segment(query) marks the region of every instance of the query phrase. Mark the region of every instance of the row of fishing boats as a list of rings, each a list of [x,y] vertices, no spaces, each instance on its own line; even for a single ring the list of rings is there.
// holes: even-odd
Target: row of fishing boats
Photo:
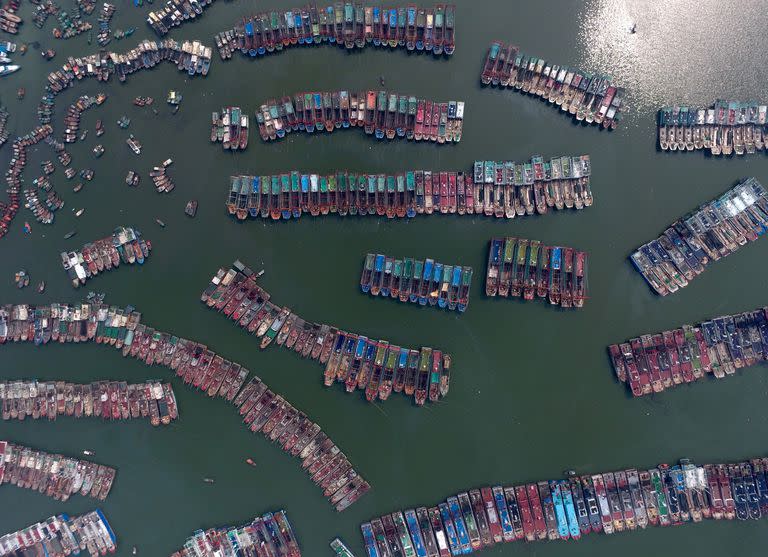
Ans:
[[[211,142],[221,142],[224,150],[243,150],[247,147],[249,135],[249,116],[242,113],[240,107],[223,107],[220,112],[212,112],[211,137]]]
[[[489,216],[512,218],[525,215],[546,214],[549,209],[575,208],[580,210],[593,204],[593,197],[590,184],[591,164],[589,155],[555,157],[546,162],[540,155],[536,155],[528,162],[519,163],[512,161],[475,161],[473,167],[473,184],[474,214],[482,213]]]
[[[296,170],[274,175],[254,176],[249,175],[231,176],[226,204],[229,213],[241,220],[256,217],[288,220],[308,213],[313,216],[336,214],[341,215],[375,215],[400,218],[433,213],[483,215],[499,218],[513,218],[518,215],[544,214],[550,209],[591,207],[593,200],[590,184],[591,167],[588,154],[580,157],[557,157],[545,162],[537,156],[529,163],[475,161],[472,177],[462,172],[411,170],[395,174],[360,174],[341,170],[333,174],[306,174]]]
[[[98,24],[99,30],[97,34],[97,43],[104,48],[112,39],[110,25],[111,20],[116,10],[116,6],[107,2],[103,2],[97,22]]]
[[[114,231],[111,236],[88,243],[78,250],[66,252],[61,252],[60,256],[63,267],[75,288],[86,283],[88,279],[106,271],[119,267],[120,263],[142,265],[149,256],[152,248],[151,242],[144,240],[139,230],[134,228],[119,226]]]
[[[53,557],[63,557],[69,555],[80,555],[86,552],[92,557],[114,553],[117,547],[115,534],[101,510],[97,510],[71,517],[65,513],[53,516],[44,521],[33,524],[20,530],[3,535],[0,539],[0,556],[14,557],[20,555],[43,555]]]
[[[470,266],[446,265],[429,258],[422,260],[411,258],[398,259],[391,256],[369,253],[365,257],[360,283],[361,291],[376,296],[389,297],[405,302],[417,303],[423,306],[428,305],[464,312],[468,306],[471,281],[473,272]]]
[[[586,252],[567,247],[542,245],[540,241],[509,237],[492,239],[490,244],[486,282],[486,295],[490,296],[515,297],[530,301],[537,297],[541,299],[548,299],[551,305],[558,305],[563,308],[582,308],[587,295],[587,266],[588,260]]]
[[[766,148],[768,106],[753,102],[744,102],[725,100],[717,100],[712,106],[703,108],[688,106],[671,106],[660,109],[658,115],[658,138],[660,150],[679,151],[708,150],[712,155],[753,154]]]
[[[5,106],[0,105],[0,147],[6,143],[9,135],[7,124],[9,117],[9,112]]]
[[[241,18],[232,29],[216,34],[216,42],[222,61],[231,58],[233,52],[238,51],[251,57],[260,56],[297,45],[335,44],[348,49],[363,48],[368,45],[393,48],[404,47],[409,51],[426,51],[438,56],[443,54],[450,55],[455,51],[455,5],[438,3],[434,8],[421,8],[414,5],[386,7],[378,5],[368,6],[357,2],[339,2],[319,8],[313,3],[300,8],[284,11],[263,12]]]
[[[209,307],[215,309],[261,340],[260,348],[265,350],[272,342],[325,365],[324,384],[329,387],[335,382],[343,383],[348,394],[358,389],[364,390],[368,402],[388,399],[392,392],[403,392],[408,396],[413,396],[417,405],[422,406],[428,397],[433,403],[449,391],[451,355],[424,346],[419,350],[396,346],[387,341],[370,339],[366,336],[347,332],[330,325],[308,322],[292,312],[289,308],[279,306],[270,301],[271,295],[255,283],[259,276],[239,261],[235,261],[230,269],[219,268],[200,298]]]
[[[60,454],[47,453],[0,440],[0,484],[9,483],[24,489],[30,489],[60,501],[67,501],[71,495],[79,494],[104,501],[111,489],[116,473],[116,469],[79,459],[67,457]]]
[[[262,105],[255,114],[261,137],[265,141],[280,139],[292,131],[319,132],[352,127],[362,127],[367,135],[374,135],[378,139],[408,138],[418,141],[433,141],[441,144],[461,141],[465,106],[463,101],[440,102],[381,90],[355,91],[340,90],[320,92],[302,92],[279,99],[271,99]]]
[[[622,343],[610,345],[608,350],[617,378],[629,386],[634,397],[662,391],[668,388],[702,379],[707,372],[719,379],[735,373],[738,369],[768,360],[768,306],[751,311],[716,317],[692,326],[687,324],[674,330],[653,334],[645,334]]]
[[[594,74],[575,68],[559,65],[534,56],[526,55],[517,46],[496,41],[491,44],[481,74],[481,84],[513,88],[524,93],[536,96],[572,115],[578,121],[601,126],[605,129],[615,129],[620,119],[620,112],[624,107],[624,88],[616,86],[611,78],[606,75]]]
[[[164,39],[159,41],[141,40],[136,47],[123,53],[109,52],[105,50],[78,58],[69,57],[61,67],[47,76],[46,92],[56,95],[72,86],[74,82],[90,77],[107,82],[114,73],[122,83],[128,75],[143,69],[150,69],[164,61],[175,64],[180,71],[185,71],[189,76],[200,75],[207,75],[210,65],[211,48],[196,40],[192,41],[185,40],[180,43],[172,39]]]
[[[173,553],[171,557],[232,557],[237,556],[302,557],[298,542],[285,512],[281,510],[273,513],[268,512],[245,525],[215,528],[195,531],[193,535],[186,540],[182,549]]]
[[[124,381],[100,381],[84,384],[75,384],[63,381],[38,382],[36,379],[24,381],[0,381],[0,401],[2,405],[2,420],[14,419],[23,420],[27,417],[34,419],[46,418],[52,421],[58,416],[91,417],[100,417],[106,420],[120,420],[148,418],[153,426],[166,425],[178,418],[178,408],[171,384],[151,381],[131,385]]]
[[[158,9],[148,12],[146,20],[147,24],[160,36],[167,34],[171,28],[178,26],[191,19],[193,20],[205,10],[214,0],[167,0],[163,6]]]
[[[357,472],[337,445],[309,418],[255,376],[246,384],[250,371],[236,363],[225,359],[201,343],[158,330],[141,323],[141,314],[131,307],[122,308],[93,303],[71,305],[54,303],[46,306],[31,306],[24,304],[0,306],[0,342],[33,342],[40,345],[49,342],[93,342],[112,346],[121,351],[124,357],[136,358],[148,365],[160,365],[174,371],[185,383],[213,397],[220,397],[234,404],[250,431],[262,434],[302,462],[302,466],[338,511],[344,510],[368,491],[371,487]]]
[[[430,508],[421,507],[384,515],[360,525],[369,557],[391,557],[397,555],[420,557],[444,557],[467,554],[502,543],[517,540],[577,540],[590,533],[610,534],[656,526],[668,526],[711,519],[746,520],[768,515],[768,485],[766,478],[768,458],[755,458],[748,462],[696,465],[688,459],[681,459],[679,464],[663,464],[651,469],[631,469],[592,475],[570,475],[567,479],[543,481],[522,485],[485,487],[460,493]]]
[[[703,272],[709,263],[733,253],[749,242],[755,241],[768,230],[768,195],[762,185],[754,178],[747,178],[715,199],[704,204],[694,211],[675,221],[656,239],[643,245],[630,255],[631,261],[655,292],[663,296],[677,291]]]
[[[5,174],[6,188],[9,198],[8,203],[0,203],[0,238],[6,235],[12,222],[19,210],[21,198],[22,174],[27,162],[27,148],[33,146],[51,135],[54,130],[48,123],[34,129],[30,132],[14,140],[12,144],[10,161],[9,166]]]

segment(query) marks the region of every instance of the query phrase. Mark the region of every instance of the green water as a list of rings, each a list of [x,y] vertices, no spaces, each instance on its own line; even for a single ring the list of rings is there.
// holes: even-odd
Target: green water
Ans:
[[[118,555],[167,555],[197,528],[242,523],[270,509],[285,508],[307,557],[329,555],[328,541],[339,534],[359,556],[364,554],[358,524],[376,515],[415,505],[432,505],[460,490],[491,483],[515,483],[558,477],[565,469],[594,472],[690,457],[702,463],[765,454],[768,425],[764,365],[721,381],[709,380],[636,401],[614,380],[604,346],[628,337],[766,304],[767,245],[760,241],[715,264],[683,291],[664,299],[654,296],[625,258],[633,248],[657,235],[675,218],[730,187],[739,178],[753,175],[768,184],[768,163],[763,153],[737,160],[714,160],[699,153],[663,154],[655,152],[655,109],[663,102],[709,103],[718,97],[765,98],[768,15],[757,0],[726,8],[713,0],[645,2],[633,8],[618,0],[542,1],[519,7],[496,0],[457,3],[457,51],[450,60],[371,49],[349,54],[334,47],[299,48],[258,60],[214,61],[207,79],[190,79],[169,65],[132,75],[126,84],[83,82],[57,98],[57,134],[65,108],[77,95],[107,92],[107,103],[84,114],[88,140],[69,146],[75,168],[94,168],[96,178],[75,195],[59,166],[51,180],[66,202],[52,226],[38,225],[24,209],[0,244],[0,297],[4,303],[76,301],[86,292],[73,290],[59,262],[59,252],[105,236],[118,224],[138,226],[155,247],[147,265],[110,272],[89,282],[87,289],[107,292],[109,304],[135,304],[149,325],[207,343],[215,351],[246,366],[324,427],[374,489],[341,515],[333,510],[294,460],[242,426],[232,407],[187,389],[173,377],[182,418],[170,427],[155,429],[145,422],[114,424],[64,418],[53,423],[0,423],[0,437],[74,455],[87,447],[99,462],[118,467],[117,481],[103,508],[119,538]],[[302,218],[297,223],[234,222],[223,208],[230,173],[266,174],[288,170],[394,172],[414,168],[469,170],[475,158],[523,160],[533,155],[591,154],[594,207],[510,221],[437,215],[400,223],[374,218]],[[256,341],[197,301],[211,274],[238,258],[265,273],[262,282],[275,299],[305,317],[408,345],[430,345],[453,352],[452,390],[443,402],[419,409],[399,394],[376,406],[322,383],[322,367],[275,348],[260,353]],[[262,100],[301,90],[378,88],[379,75],[393,91],[467,102],[463,140],[458,146],[375,141],[357,130],[293,136],[274,144],[262,144],[254,132],[247,152],[232,154],[209,142],[210,111],[235,103],[252,112]],[[492,39],[513,40],[529,53],[611,74],[631,90],[621,127],[614,134],[579,126],[545,104],[514,92],[480,88],[478,74]],[[482,286],[488,239],[509,234],[588,250],[590,298],[581,311],[563,312],[540,303],[485,299]],[[484,552],[489,555],[758,555],[768,542],[768,525],[761,523],[712,523],[585,539],[578,543],[511,544]],[[367,297],[357,287],[363,256],[368,251],[435,259],[476,269],[469,310],[460,315]],[[169,378],[166,369],[150,369],[103,346],[5,346],[0,349],[0,377],[73,380]],[[93,52],[83,36],[63,42],[50,39],[51,20],[41,32],[30,24],[31,5],[24,3],[22,39],[57,49],[55,61],[45,63],[35,49],[14,58],[24,69],[0,82],[0,96],[11,112],[10,128],[22,134],[32,127],[45,74],[69,56]],[[11,531],[57,512],[79,513],[97,504],[77,496],[65,504],[6,485],[0,507],[0,532]],[[217,3],[197,22],[175,29],[170,36],[206,40],[247,11],[284,5],[274,1]],[[142,20],[146,11],[121,2],[111,28],[136,26],[134,37],[109,44],[114,51],[126,50],[151,33]],[[176,190],[168,196],[156,194],[146,173],[169,156]],[[49,284],[45,294],[13,288],[13,273],[21,267]],[[25,179],[30,183],[53,153],[44,143],[31,151]],[[154,96],[159,117],[130,103],[136,95]],[[185,97],[175,117],[164,101],[170,88]],[[144,144],[142,155],[136,158],[124,143],[130,131]],[[201,202],[196,220],[185,218],[182,208],[190,197]],[[122,181],[130,168],[142,173],[142,185],[132,190]],[[114,122],[124,113],[132,119],[130,130],[120,130]],[[7,168],[11,144],[0,149],[0,167]],[[108,150],[98,161],[90,151],[97,142]],[[104,120],[106,135],[95,138],[95,119]],[[28,89],[25,101],[14,98],[18,86]],[[65,242],[63,235],[75,227],[79,235]],[[32,224],[32,235],[21,232],[25,219]],[[77,220],[71,209],[87,209]]]

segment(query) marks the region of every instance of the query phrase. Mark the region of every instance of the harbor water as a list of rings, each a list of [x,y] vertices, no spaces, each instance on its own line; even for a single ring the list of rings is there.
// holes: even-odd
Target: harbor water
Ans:
[[[242,425],[233,407],[187,388],[164,368],[151,368],[98,345],[0,346],[0,379],[172,381],[181,417],[167,428],[152,428],[144,419],[115,424],[95,419],[0,422],[0,439],[77,457],[86,448],[96,454],[88,458],[119,470],[109,498],[101,505],[118,538],[118,555],[169,555],[197,528],[246,523],[269,509],[286,509],[303,551],[309,557],[329,555],[328,541],[339,535],[358,556],[365,554],[358,524],[388,511],[436,503],[459,491],[484,485],[506,485],[560,477],[565,470],[590,473],[690,458],[700,463],[766,456],[768,377],[763,363],[720,381],[710,379],[637,400],[614,378],[605,346],[638,335],[767,305],[768,240],[761,240],[716,263],[682,291],[662,299],[654,294],[626,258],[637,246],[659,235],[673,220],[751,175],[768,185],[768,159],[765,154],[719,159],[699,153],[660,153],[656,147],[656,111],[662,104],[710,105],[716,98],[767,101],[768,15],[761,0],[724,3],[713,0],[605,0],[525,2],[457,0],[457,50],[450,59],[372,47],[349,53],[334,46],[296,47],[256,60],[238,54],[223,64],[215,51],[209,76],[191,78],[167,63],[106,84],[87,79],[57,97],[54,130],[59,138],[65,109],[78,95],[107,93],[107,102],[84,113],[80,128],[90,130],[86,140],[68,146],[74,169],[93,168],[96,177],[75,194],[59,163],[50,181],[66,203],[47,227],[22,208],[0,247],[0,300],[4,303],[76,302],[90,290],[105,292],[108,304],[134,304],[149,326],[206,343],[214,351],[245,366],[324,428],[373,489],[344,513],[336,513],[294,459]],[[231,174],[272,174],[288,170],[393,173],[416,168],[470,171],[474,159],[514,160],[590,153],[594,207],[506,220],[477,216],[420,215],[408,221],[373,217],[303,217],[289,222],[235,221],[224,209]],[[407,346],[432,346],[453,353],[452,384],[446,399],[420,408],[401,395],[376,405],[322,383],[322,366],[273,347],[260,352],[256,340],[198,301],[215,270],[237,259],[265,274],[260,280],[277,304],[286,305],[303,317]],[[457,145],[375,140],[359,130],[290,135],[274,145],[260,142],[252,113],[264,100],[300,91],[380,89],[380,78],[387,89],[420,97],[466,101],[463,138]],[[493,39],[517,43],[525,53],[609,75],[628,89],[623,120],[612,133],[579,124],[542,101],[508,90],[480,87],[479,73]],[[512,235],[589,252],[589,297],[582,310],[564,311],[539,303],[485,298],[483,282],[489,239]],[[768,521],[716,522],[608,536],[594,535],[577,543],[510,544],[488,550],[483,554],[552,556],[757,555],[768,543]],[[396,303],[359,292],[360,268],[367,252],[434,259],[475,268],[469,308],[465,314]],[[64,41],[52,39],[53,17],[41,31],[31,24],[32,5],[24,3],[19,14],[26,20],[17,41],[40,44],[13,58],[23,70],[0,80],[0,101],[9,108],[12,138],[33,128],[46,74],[70,57],[98,51],[84,35]],[[60,263],[59,253],[106,236],[118,225],[137,227],[154,248],[145,265],[123,266],[74,291]],[[55,513],[81,514],[95,503],[79,495],[63,504],[26,490],[4,485],[0,501],[0,532],[12,531]],[[282,1],[216,2],[196,21],[171,30],[170,37],[213,43],[213,33],[229,28],[245,12],[286,6]],[[210,142],[210,113],[234,104],[249,112],[253,126],[247,151],[231,153]],[[155,35],[143,21],[149,8],[121,2],[110,27],[136,30],[132,37],[107,45],[120,53]],[[147,173],[170,157],[174,192],[158,195]],[[30,147],[25,183],[42,174],[40,163],[56,156],[46,144]],[[21,268],[31,275],[30,287],[17,291],[12,276]],[[171,88],[184,96],[177,115],[164,101]],[[200,202],[196,219],[184,215],[185,203],[194,198]],[[125,142],[130,132],[144,145],[136,157]],[[12,153],[10,142],[0,149],[0,167],[6,169]],[[129,169],[143,175],[136,189],[124,184]],[[134,107],[135,96],[154,96],[153,107]],[[49,63],[39,55],[47,47],[58,52]],[[103,120],[106,134],[95,137],[95,119]],[[116,126],[122,114],[132,119],[128,130]],[[98,160],[91,151],[98,142],[106,149]],[[16,88],[26,87],[26,99],[16,100]],[[34,287],[41,279],[48,284],[42,295]]]

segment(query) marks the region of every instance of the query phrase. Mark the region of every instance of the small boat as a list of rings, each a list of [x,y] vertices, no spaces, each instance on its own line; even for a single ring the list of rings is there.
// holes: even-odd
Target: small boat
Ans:
[[[189,216],[190,217],[195,217],[198,205],[198,204],[197,200],[189,200],[186,205],[185,208],[185,214]]]
[[[203,477],[203,482],[210,484],[216,483],[215,482],[215,480],[211,478],[206,478],[208,477],[204,478]]]
[[[65,234],[64,239],[69,239],[73,237],[77,234],[77,230],[73,230]]]
[[[85,209],[83,208],[79,209],[75,212],[75,217],[79,217],[84,213]]]
[[[166,226],[166,225],[161,219],[157,218],[155,218],[155,222],[163,228],[167,227]]]
[[[37,287],[37,291],[40,293],[43,293],[45,289],[46,285],[45,281],[41,281],[38,285]]]

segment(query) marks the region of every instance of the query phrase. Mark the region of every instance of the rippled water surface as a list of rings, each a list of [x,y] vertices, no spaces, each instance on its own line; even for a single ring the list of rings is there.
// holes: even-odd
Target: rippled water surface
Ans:
[[[271,508],[286,508],[307,557],[329,555],[328,540],[340,534],[361,557],[360,521],[409,506],[432,505],[457,491],[491,483],[515,483],[558,477],[566,468],[588,473],[686,458],[707,462],[766,454],[768,382],[765,365],[642,400],[632,400],[612,376],[604,346],[621,339],[767,304],[768,240],[760,241],[719,262],[681,292],[663,300],[653,295],[625,258],[632,249],[660,233],[675,218],[730,187],[738,178],[754,175],[768,185],[767,156],[718,160],[696,153],[661,154],[655,150],[655,113],[658,105],[675,102],[708,103],[720,97],[767,100],[768,18],[764,1],[667,0],[663,2],[458,0],[456,54],[449,60],[372,49],[350,54],[332,47],[297,49],[259,60],[214,61],[207,79],[190,79],[168,66],[131,76],[126,84],[83,82],[57,99],[57,132],[66,106],[80,94],[108,93],[107,103],[83,116],[89,139],[70,147],[75,168],[93,167],[97,177],[76,195],[58,167],[51,181],[67,203],[52,226],[39,225],[23,210],[0,246],[0,298],[4,303],[74,301],[86,292],[73,290],[59,264],[59,252],[105,236],[118,224],[138,226],[155,247],[143,268],[126,268],[95,278],[87,287],[107,293],[110,304],[135,304],[149,325],[208,343],[213,350],[243,364],[324,427],[374,489],[345,513],[336,514],[294,460],[245,430],[231,407],[187,389],[173,377],[182,419],[167,428],[66,419],[52,423],[0,423],[0,437],[74,455],[87,447],[98,461],[119,468],[114,489],[102,507],[119,537],[118,555],[167,555],[197,528],[240,523]],[[374,218],[306,218],[287,223],[233,222],[224,211],[230,173],[264,174],[288,170],[394,172],[415,168],[469,170],[474,159],[521,160],[533,155],[591,154],[595,205],[589,209],[507,221],[435,215],[398,223]],[[260,353],[254,340],[197,301],[213,272],[237,258],[266,271],[262,281],[274,299],[308,319],[324,321],[398,344],[436,346],[453,352],[453,383],[446,401],[418,410],[400,395],[375,406],[322,384],[322,367],[275,348]],[[379,143],[358,131],[295,136],[275,144],[264,144],[253,134],[246,153],[230,154],[209,143],[210,111],[236,103],[252,112],[261,100],[304,90],[377,88],[381,76],[392,90],[468,103],[463,139],[455,147],[402,142]],[[512,41],[533,55],[609,74],[628,89],[628,110],[619,129],[611,133],[578,125],[543,103],[514,92],[480,88],[478,77],[488,46],[493,39]],[[590,252],[590,297],[582,311],[560,312],[542,304],[485,299],[482,286],[489,237],[508,235],[579,247]],[[485,551],[487,555],[646,557],[650,555],[757,556],[768,546],[768,520],[757,523],[711,523],[561,543],[516,544]],[[363,296],[357,286],[364,255],[369,250],[474,266],[476,279],[467,313],[461,316]],[[0,377],[141,380],[168,375],[98,346],[4,346],[0,347]],[[51,20],[41,32],[30,24],[31,3],[23,3],[24,39],[57,49],[55,61],[45,63],[35,49],[17,59],[24,69],[0,81],[0,97],[11,111],[10,127],[20,134],[33,127],[45,73],[69,56],[92,52],[84,37],[53,42]],[[5,485],[0,490],[0,531],[13,530],[56,512],[78,513],[94,506],[79,496],[64,504]],[[246,11],[287,5],[278,0],[217,2],[200,20],[172,31],[172,37],[207,40]],[[134,37],[109,46],[123,51],[152,33],[142,21],[146,10],[121,1],[112,28],[136,26]],[[164,198],[154,192],[146,173],[169,156],[177,188]],[[49,284],[45,294],[14,289],[12,273],[22,267]],[[31,149],[26,183],[38,176],[41,161],[54,158],[46,146]],[[130,104],[136,95],[154,96],[159,116]],[[185,97],[176,117],[163,102],[170,88]],[[196,220],[185,218],[182,210],[190,197],[201,202]],[[145,145],[138,158],[124,144],[129,131]],[[144,174],[136,190],[123,184],[129,168]],[[130,130],[120,130],[114,122],[124,113],[132,119]],[[107,133],[97,140],[93,131],[96,118],[103,120]],[[0,167],[5,168],[11,156],[9,144],[0,149]],[[107,153],[96,161],[90,150],[100,141]],[[28,89],[24,102],[14,98],[18,86]],[[31,221],[32,235],[22,234],[23,220]],[[79,235],[66,242],[62,236],[76,227]],[[86,208],[78,220],[71,211]]]

